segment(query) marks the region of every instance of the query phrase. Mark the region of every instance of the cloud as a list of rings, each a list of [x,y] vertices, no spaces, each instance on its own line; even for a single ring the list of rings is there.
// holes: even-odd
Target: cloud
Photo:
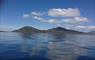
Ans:
[[[27,18],[31,15],[27,14],[23,14],[24,19],[25,18]]]
[[[37,16],[32,16],[33,18],[37,20],[41,21],[45,20],[41,17]]]
[[[55,24],[59,24],[61,22],[56,19],[49,19],[48,18],[47,23]]]
[[[33,15],[31,16],[41,16],[45,13],[36,12],[34,10],[31,14]]]
[[[88,18],[84,17],[72,17],[74,18],[69,18],[63,19],[64,24],[65,23],[72,24],[79,24],[77,23],[81,24],[79,23],[84,23],[89,21]]]
[[[80,16],[80,12],[78,8],[69,8],[65,9],[57,8],[59,9],[54,8],[56,9],[50,9],[48,12],[49,17],[50,16],[57,17],[73,17]]]
[[[58,23],[57,19],[49,18],[51,19],[46,19],[42,17],[43,13],[42,14],[38,12],[32,12],[32,18],[33,18],[41,22],[49,23],[53,24],[57,24]]]
[[[49,18],[48,23],[57,23],[55,19],[50,19]]]
[[[45,19],[41,17],[37,16],[33,16],[33,18],[41,22],[54,24],[57,24],[59,22],[55,19]]]
[[[89,21],[88,18],[84,17],[74,17],[74,20],[81,22],[88,22]]]
[[[47,19],[43,18],[42,14],[43,16],[43,14],[35,12],[32,12],[32,18],[33,18],[40,21],[41,22],[49,23],[56,24],[63,24],[61,23],[68,24],[78,24],[90,21],[87,19],[89,18],[83,17],[74,17],[66,18],[56,19],[58,18],[54,19],[56,18],[51,18]]]
[[[76,26],[76,28],[86,30],[95,30],[95,26]]]

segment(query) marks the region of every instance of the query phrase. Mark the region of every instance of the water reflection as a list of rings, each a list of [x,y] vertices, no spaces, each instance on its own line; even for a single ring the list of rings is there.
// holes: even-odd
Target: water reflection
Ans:
[[[43,34],[39,33],[35,34],[25,33],[21,33],[22,40],[21,51],[25,53],[26,53],[32,57],[34,56],[38,57],[38,56],[42,57],[46,57],[46,54],[48,41],[47,37],[48,39],[48,34],[45,34],[41,33]]]
[[[31,57],[36,56],[36,57],[40,56],[41,57],[45,57],[52,60],[78,60],[80,56],[85,56],[89,57],[93,58],[91,57],[95,58],[95,42],[94,38],[95,39],[94,35],[88,36],[90,35],[82,35],[72,34],[74,35],[66,34],[59,34],[43,33],[38,33],[34,34],[26,33],[19,33],[19,36],[22,38],[20,38],[22,42],[20,46],[21,48],[21,52],[26,54],[30,56]]]
[[[20,34],[22,37],[22,41],[21,48],[21,52],[28,53],[29,51],[28,41],[26,40],[31,39],[31,34],[29,33],[20,33]]]
[[[23,40],[22,46],[21,47],[23,52],[28,52],[31,56],[35,55],[39,56],[43,55],[41,56],[46,56],[51,59],[54,60],[75,60],[79,57],[77,56],[82,56],[80,55],[84,56],[88,56],[89,54],[88,53],[88,49],[84,48],[84,46],[80,46],[75,43],[78,43],[77,39],[79,36],[77,38],[77,35],[70,35],[66,34],[64,35],[60,34],[62,35],[58,34],[57,35],[55,34],[47,34],[49,33],[45,34],[40,34],[42,33],[34,35],[30,34],[22,34]],[[26,42],[30,40],[35,40],[34,43],[35,43],[33,46],[33,41],[31,42],[32,46],[33,47],[29,47],[29,43],[28,42]],[[34,39],[31,37],[36,37]]]
[[[62,42],[50,42],[48,48],[49,48],[48,53],[48,57],[52,59],[53,60],[75,60],[79,57],[77,56],[80,56],[80,54],[87,54],[87,53],[86,49],[83,49],[79,47],[72,44],[70,44]]]
[[[95,40],[92,40],[95,39],[94,35],[93,37],[91,41],[91,37],[93,36],[85,35],[80,35],[72,34],[74,35],[66,34],[66,35],[63,39],[66,39],[64,41],[54,42],[50,42],[49,47],[48,45],[49,48],[48,53],[51,59],[56,60],[76,60],[80,57],[78,56],[86,56],[93,57],[91,56],[95,57],[95,52],[94,53],[95,49],[94,50],[88,49],[87,48],[87,47],[91,47],[91,45],[93,49],[95,46],[94,42],[95,44]],[[54,40],[56,40],[56,35],[55,38],[53,37]],[[93,52],[94,54],[90,53]],[[63,37],[62,34],[61,37]]]

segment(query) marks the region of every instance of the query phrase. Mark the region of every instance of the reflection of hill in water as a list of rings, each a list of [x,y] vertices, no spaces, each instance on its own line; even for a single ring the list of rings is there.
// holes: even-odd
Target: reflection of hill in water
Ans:
[[[1,32],[0,35],[0,52],[5,52],[2,54],[0,53],[0,57],[4,58],[5,60],[5,56],[6,57],[7,60],[7,55],[9,60],[11,60],[10,58],[14,57],[14,60],[15,60],[16,57],[19,60],[20,58],[24,58],[22,60],[25,58],[25,60],[28,60],[28,58],[31,60],[44,60],[48,59],[47,60],[51,59],[52,60],[78,60],[76,59],[81,60],[85,60],[89,58],[89,60],[90,60],[94,59],[95,60],[95,39],[95,35],[91,35],[75,34],[66,34],[60,33],[62,34],[48,33],[20,33],[14,32],[16,33],[12,32],[13,33],[9,32]],[[8,52],[8,55],[7,54]],[[16,54],[13,54],[14,53]],[[42,59],[43,58],[45,59]]]
[[[78,59],[79,56],[91,56],[95,57],[95,55],[94,56],[93,53],[95,54],[94,50],[95,51],[95,49],[93,50],[89,50],[94,48],[93,47],[95,46],[95,42],[94,38],[95,39],[94,35],[80,35],[74,34],[72,35],[68,34],[62,35],[64,34],[58,34],[42,33],[39,33],[35,34],[21,34],[23,40],[22,43],[23,41],[21,48],[22,48],[22,52],[26,52],[27,53],[31,56],[39,56],[46,57],[53,60],[74,60]],[[87,49],[88,48],[90,49]]]

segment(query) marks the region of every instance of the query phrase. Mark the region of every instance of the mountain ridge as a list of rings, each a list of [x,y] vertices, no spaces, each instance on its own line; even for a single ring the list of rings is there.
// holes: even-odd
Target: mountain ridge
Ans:
[[[37,32],[41,31],[33,27],[29,26],[25,26],[21,28],[13,31],[14,32],[33,32],[31,31],[35,32]]]
[[[92,34],[95,35],[95,31],[92,31],[88,32],[88,34]]]
[[[39,32],[48,33],[79,33],[77,34],[81,33],[79,34],[85,33],[83,32],[72,30],[67,29],[62,27],[58,27],[46,30],[40,30],[35,28],[31,26],[25,26],[21,28],[13,31],[13,32],[17,32],[30,33],[35,33]]]

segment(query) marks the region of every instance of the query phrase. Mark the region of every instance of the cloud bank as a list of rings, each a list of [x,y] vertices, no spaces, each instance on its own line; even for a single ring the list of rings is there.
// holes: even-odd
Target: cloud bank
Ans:
[[[75,28],[80,28],[84,30],[95,30],[95,26],[78,26]]]
[[[50,16],[57,17],[73,17],[80,16],[80,12],[79,9],[75,8],[76,9],[70,8],[65,9],[57,8],[59,9],[55,8],[54,9],[50,9],[48,12],[49,17]]]

